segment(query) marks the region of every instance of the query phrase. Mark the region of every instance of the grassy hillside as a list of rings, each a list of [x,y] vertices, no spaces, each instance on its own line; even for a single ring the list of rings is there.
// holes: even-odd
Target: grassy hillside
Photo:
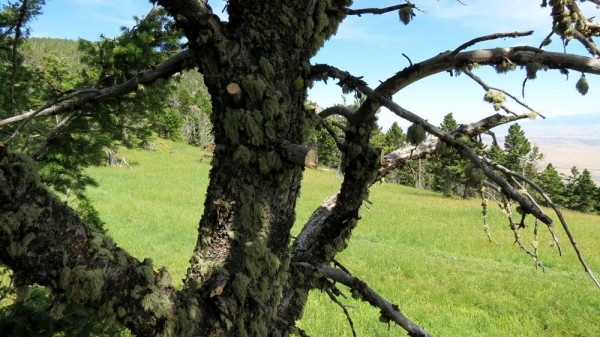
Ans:
[[[339,256],[339,260],[356,275],[401,307],[402,311],[436,336],[600,336],[600,292],[586,276],[560,230],[564,256],[558,258],[556,250],[543,243],[542,256],[547,271],[536,270],[532,261],[516,247],[502,215],[495,210],[490,217],[491,230],[500,247],[489,243],[482,230],[479,202],[448,199],[436,194],[391,184],[384,184],[373,187],[370,200],[374,203],[362,212],[363,218],[351,240],[349,249]],[[88,170],[101,185],[89,193],[118,244],[140,258],[152,257],[156,266],[166,265],[177,280],[183,278],[196,237],[196,229],[206,189],[210,157],[195,148],[166,142],[157,146],[157,151],[120,151],[117,156],[125,156],[132,167],[95,168]],[[311,336],[352,336],[342,310],[317,290],[312,295],[300,326]],[[337,190],[342,179],[333,172],[308,170],[303,184],[295,233],[318,205]],[[600,274],[600,217],[567,212],[567,217],[590,266]],[[378,322],[379,312],[362,303],[349,299],[342,301],[347,304],[359,336],[394,336],[405,335],[399,328]],[[550,238],[544,233],[539,242],[546,243]]]

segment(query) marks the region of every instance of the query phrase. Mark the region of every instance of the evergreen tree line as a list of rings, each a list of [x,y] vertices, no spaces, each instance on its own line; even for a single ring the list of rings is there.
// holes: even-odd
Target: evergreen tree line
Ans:
[[[96,183],[82,171],[87,166],[101,164],[111,160],[107,154],[116,152],[119,146],[132,147],[152,147],[152,140],[157,137],[187,142],[191,144],[204,147],[212,142],[210,123],[211,102],[202,77],[197,71],[185,71],[174,78],[149,88],[139,85],[136,94],[127,96],[119,105],[111,102],[89,106],[89,113],[78,114],[69,119],[35,119],[30,121],[36,133],[18,133],[18,123],[0,128],[4,139],[12,134],[17,138],[12,141],[40,162],[40,172],[44,182],[60,193],[90,222],[101,229],[101,222],[84,193],[86,187]],[[11,59],[13,53],[4,53],[0,60],[7,77],[14,78],[14,83],[3,82],[3,87],[0,91],[0,120],[24,113],[30,106],[41,106],[47,102],[58,102],[61,98],[81,88],[99,88],[112,86],[121,83],[140,71],[154,66],[180,50],[180,35],[166,29],[170,20],[163,11],[157,10],[142,19],[137,19],[137,25],[131,29],[123,28],[121,36],[114,38],[102,37],[97,41],[21,37],[20,41],[3,40],[6,49],[12,50],[11,44],[16,45],[16,58]]]
[[[85,193],[86,187],[96,185],[95,181],[84,172],[89,165],[101,165],[107,162],[107,153],[116,151],[119,146],[132,147],[147,147],[158,137],[188,142],[198,146],[205,146],[212,142],[210,123],[211,102],[202,77],[197,71],[187,71],[147,88],[139,84],[136,93],[99,103],[89,103],[76,112],[58,117],[30,119],[26,127],[20,122],[0,126],[0,141],[10,138],[13,148],[30,155],[38,164],[40,178],[78,212],[94,230],[104,232],[103,223]],[[181,51],[181,33],[171,28],[174,23],[163,9],[156,8],[144,17],[135,19],[135,26],[121,29],[121,35],[114,38],[102,36],[96,41],[43,38],[30,38],[28,23],[42,12],[43,0],[0,4],[0,121],[29,112],[31,108],[60,103],[61,99],[80,89],[110,87],[121,83],[144,70],[149,69]],[[116,325],[100,323],[90,318],[74,302],[59,306],[43,287],[21,289],[11,282],[9,270],[0,266],[0,336],[128,336],[127,332]],[[58,310],[65,312],[65,318],[60,319],[53,314]]]
[[[600,213],[600,187],[596,186],[588,169],[581,171],[576,167],[572,168],[569,175],[561,175],[551,162],[541,171],[539,165],[544,156],[537,146],[532,146],[520,125],[516,123],[510,126],[502,147],[494,140],[492,145],[478,144],[478,151],[505,167],[532,180],[545,190],[555,204],[562,207],[587,213]],[[465,198],[478,197],[482,173],[453,150],[439,144],[436,155],[427,158],[409,161],[386,178],[387,181],[443,193],[448,196],[457,195]],[[337,169],[341,160],[339,150],[326,127],[322,126],[314,131],[308,144],[318,150],[320,165]],[[386,154],[399,148],[410,146],[408,134],[395,121],[388,130],[384,132],[380,127],[373,135],[373,143]],[[439,127],[448,133],[460,127],[452,113],[447,113]],[[330,115],[325,122],[329,125],[339,125],[342,120]],[[528,191],[538,198],[539,204],[548,205],[543,197],[534,191]]]
[[[182,72],[167,84],[168,88],[165,93],[165,98],[149,112],[154,112],[148,115],[144,125],[152,131],[155,136],[178,141],[185,141],[190,144],[205,147],[213,141],[210,129],[210,120],[211,102],[201,74],[194,70]],[[83,40],[79,41],[51,38],[29,38],[22,47],[25,63],[36,72],[38,81],[51,81],[55,82],[69,79],[75,83],[81,83],[81,75],[89,70],[89,63],[90,54],[97,43]],[[110,40],[102,36],[102,41]],[[146,88],[140,88],[143,92]]]

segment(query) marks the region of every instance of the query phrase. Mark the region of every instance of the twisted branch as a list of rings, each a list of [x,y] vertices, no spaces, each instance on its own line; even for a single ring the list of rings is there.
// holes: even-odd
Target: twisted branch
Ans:
[[[486,176],[502,188],[503,193],[512,199],[518,202],[525,211],[535,216],[545,223],[548,224],[552,222],[551,218],[546,215],[543,211],[529,200],[516,191],[507,181],[501,178],[493,171],[488,167],[482,163],[478,155],[470,148],[466,145],[455,139],[447,133],[419,116],[403,108],[385,96],[367,86],[362,80],[336,68],[331,66],[321,65],[321,69],[325,68],[330,76],[338,79],[346,85],[362,93],[391,111],[400,117],[413,123],[420,124],[428,132],[450,145],[454,147],[466,158],[483,171]]]

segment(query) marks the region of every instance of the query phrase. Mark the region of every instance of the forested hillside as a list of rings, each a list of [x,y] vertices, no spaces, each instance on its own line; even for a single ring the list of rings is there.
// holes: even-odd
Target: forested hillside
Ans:
[[[78,41],[64,39],[48,38],[31,38],[26,40],[26,42],[23,47],[23,51],[27,59],[27,61],[33,64],[41,64],[44,57],[53,54],[60,56],[63,61],[75,70],[80,70],[83,66],[81,58],[84,54],[79,49],[79,45]]]

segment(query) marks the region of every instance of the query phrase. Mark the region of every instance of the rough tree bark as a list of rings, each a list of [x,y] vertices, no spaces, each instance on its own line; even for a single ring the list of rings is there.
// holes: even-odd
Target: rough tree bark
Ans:
[[[357,78],[326,65],[311,66],[310,59],[337,28],[347,14],[388,12],[393,9],[349,11],[350,0],[280,1],[250,0],[228,0],[229,22],[221,22],[202,0],[158,0],[172,15],[188,39],[189,50],[212,96],[215,149],[204,212],[199,224],[198,238],[182,290],[173,289],[167,270],[153,268],[150,259],[140,262],[117,247],[105,236],[90,231],[76,215],[41,185],[36,176],[34,163],[0,143],[0,260],[14,270],[16,281],[21,284],[37,283],[50,287],[55,294],[81,303],[102,318],[116,319],[139,336],[284,336],[300,332],[294,325],[300,317],[310,290],[322,286],[320,279],[330,278],[354,288],[413,336],[429,336],[426,332],[404,317],[396,306],[379,297],[361,281],[327,266],[347,245],[347,241],[360,216],[358,211],[368,195],[368,187],[378,179],[382,166],[380,151],[369,146],[378,108],[385,106],[411,122],[422,124],[425,129],[481,165],[481,160],[456,138],[462,135],[474,136],[496,125],[517,119],[493,116],[449,135],[390,101],[389,97],[409,84],[436,73],[462,68],[474,63],[485,65],[543,63],[552,68],[568,68],[595,74],[600,73],[600,60],[548,52],[529,47],[463,51],[466,45],[411,66],[391,77],[374,90]],[[340,192],[317,210],[293,244],[290,237],[304,164],[296,153],[311,153],[302,149],[303,138],[314,117],[304,106],[306,91],[312,80],[334,77],[344,86],[360,92],[369,98],[355,111],[342,111],[348,122],[345,132],[342,167],[344,178]],[[131,91],[139,81],[151,81],[181,69],[187,54],[180,54],[158,68],[104,93],[114,95]],[[0,121],[0,125],[71,110],[83,102],[102,99],[103,93],[95,91],[69,101],[65,100],[11,120]],[[544,220],[549,220],[543,212],[505,185],[489,168],[485,173],[524,205],[524,209]],[[431,142],[414,151],[387,155],[387,160],[435,151],[435,144]],[[396,6],[393,10],[406,8],[407,4]]]

